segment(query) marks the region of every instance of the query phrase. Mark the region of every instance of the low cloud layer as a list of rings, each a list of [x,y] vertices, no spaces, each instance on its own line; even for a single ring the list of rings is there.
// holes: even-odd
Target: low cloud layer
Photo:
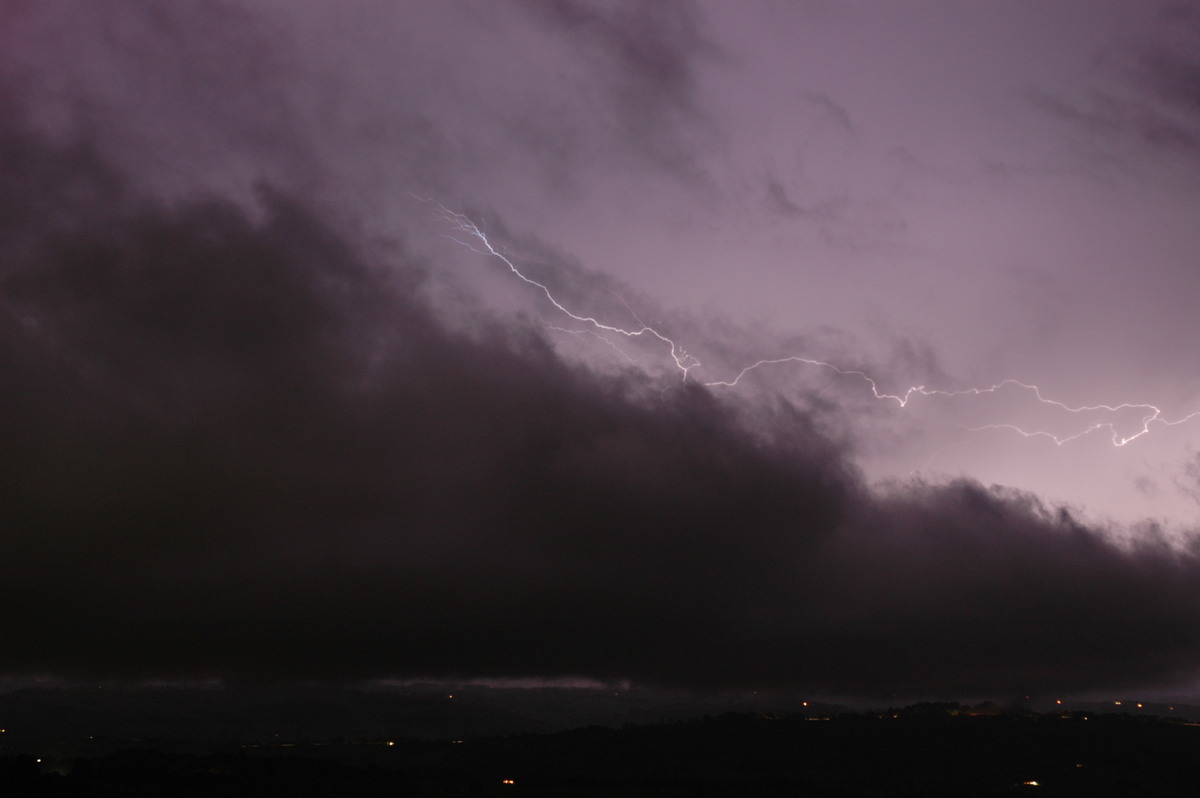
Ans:
[[[427,298],[427,264],[402,240],[383,252],[299,197],[266,185],[252,208],[215,195],[168,202],[154,197],[102,156],[90,136],[46,137],[10,110],[0,124],[0,340],[0,445],[6,466],[0,485],[0,673],[84,677],[163,678],[585,677],[688,686],[792,686],[852,693],[1064,690],[1161,683],[1193,676],[1200,649],[1200,558],[1150,537],[1128,547],[1023,493],[958,481],[947,484],[902,483],[886,494],[868,490],[845,450],[806,409],[781,400],[743,405],[694,386],[658,393],[633,373],[599,376],[558,356],[539,327],[482,320],[486,335],[450,325]]]

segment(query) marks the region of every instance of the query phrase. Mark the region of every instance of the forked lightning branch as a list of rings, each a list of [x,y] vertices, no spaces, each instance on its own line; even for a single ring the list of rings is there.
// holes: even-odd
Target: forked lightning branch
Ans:
[[[1119,433],[1115,421],[1093,421],[1078,431],[1063,435],[1040,429],[1031,429],[1012,422],[997,422],[966,428],[973,432],[1006,430],[1027,438],[1039,437],[1048,439],[1060,446],[1101,431],[1107,431],[1113,446],[1122,447],[1150,433],[1155,426],[1170,427],[1182,424],[1200,416],[1200,409],[1176,419],[1166,419],[1158,406],[1146,403],[1072,405],[1047,397],[1039,386],[1008,377],[987,387],[947,390],[914,385],[899,393],[882,392],[875,378],[861,370],[845,368],[833,363],[799,355],[778,358],[760,359],[742,368],[729,379],[704,381],[699,383],[710,388],[735,388],[749,374],[760,369],[790,365],[828,370],[840,376],[857,379],[866,385],[875,399],[906,408],[915,397],[955,398],[993,394],[1007,388],[1018,389],[1033,397],[1036,403],[1053,407],[1071,414],[1119,413],[1129,411],[1140,413],[1140,427],[1128,434]],[[555,309],[566,317],[597,333],[636,338],[654,338],[665,346],[683,380],[694,379],[692,373],[703,365],[679,343],[659,330],[644,324],[630,328],[608,323],[593,316],[575,312],[558,300],[548,286],[524,274],[512,259],[495,246],[484,231],[467,216],[449,209],[434,200],[421,199],[433,206],[452,227],[451,239],[479,254],[502,263],[513,276],[540,292]]]

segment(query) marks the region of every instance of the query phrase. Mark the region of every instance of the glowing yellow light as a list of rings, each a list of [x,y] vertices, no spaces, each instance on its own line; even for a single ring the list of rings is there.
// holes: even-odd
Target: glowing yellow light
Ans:
[[[512,779],[504,779],[503,778],[502,783],[508,785],[514,785],[515,781]]]
[[[1114,701],[1114,705],[1119,706],[1121,706],[1123,702],[1119,701]]]
[[[1060,705],[1063,703],[1062,700],[1056,700],[1056,704],[1059,705]]]
[[[393,746],[395,745],[394,741],[388,741],[387,744],[388,747]]]
[[[1038,784],[1040,783],[1035,780],[1032,780],[1023,782],[1024,786],[1041,786]]]
[[[1143,708],[1143,704],[1141,703],[1137,703],[1137,708]]]

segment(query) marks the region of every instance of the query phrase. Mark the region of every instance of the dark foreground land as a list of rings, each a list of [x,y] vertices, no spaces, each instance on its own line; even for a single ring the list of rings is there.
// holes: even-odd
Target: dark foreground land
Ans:
[[[1200,726],[1173,719],[1085,713],[971,715],[956,708],[923,706],[879,714],[843,714],[829,717],[728,714],[691,721],[588,728],[552,733],[530,733],[465,740],[376,740],[221,744],[207,750],[199,745],[147,744],[93,755],[46,757],[11,753],[0,758],[0,796],[563,796],[960,796],[1025,794],[1033,796],[1192,796],[1200,794]]]

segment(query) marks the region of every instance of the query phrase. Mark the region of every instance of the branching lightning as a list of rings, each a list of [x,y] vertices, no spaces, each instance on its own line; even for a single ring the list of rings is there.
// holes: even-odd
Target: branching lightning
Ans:
[[[1013,386],[1033,394],[1038,403],[1058,408],[1072,414],[1103,411],[1117,413],[1126,410],[1142,411],[1141,426],[1135,433],[1121,436],[1113,422],[1098,422],[1088,425],[1083,431],[1067,436],[1058,436],[1046,431],[1030,431],[1010,423],[1000,423],[968,428],[972,433],[998,429],[1010,430],[1024,437],[1045,437],[1060,445],[1079,439],[1098,430],[1108,429],[1114,446],[1124,446],[1148,433],[1152,424],[1175,426],[1200,415],[1198,410],[1176,420],[1164,419],[1160,407],[1146,403],[1126,403],[1115,405],[1102,404],[1073,406],[1044,396],[1038,386],[1009,378],[987,387],[956,390],[930,389],[922,385],[910,387],[901,394],[889,394],[880,391],[875,380],[862,371],[844,369],[824,361],[795,356],[782,358],[761,360],[744,368],[732,380],[707,382],[708,386],[734,387],[749,372],[764,366],[794,362],[829,369],[840,375],[858,377],[867,383],[876,399],[893,401],[902,408],[907,406],[913,396],[932,397],[937,396],[949,398],[993,394],[1006,387]]]
[[[965,428],[972,432],[1006,430],[1027,438],[1045,438],[1060,446],[1106,429],[1113,446],[1122,447],[1148,434],[1153,425],[1176,426],[1200,416],[1200,409],[1174,420],[1165,419],[1160,407],[1147,403],[1072,405],[1044,396],[1040,386],[1009,378],[988,386],[954,390],[934,389],[918,384],[896,394],[881,391],[877,380],[861,370],[844,368],[829,362],[801,356],[788,356],[757,361],[743,368],[732,379],[704,381],[699,384],[712,388],[734,388],[750,373],[765,367],[796,364],[832,371],[839,376],[856,378],[866,383],[875,399],[892,402],[901,408],[906,408],[914,397],[936,397],[951,398],[994,394],[1006,388],[1015,388],[1031,394],[1037,403],[1073,414],[1105,412],[1114,414],[1126,411],[1141,412],[1140,427],[1130,434],[1119,433],[1115,421],[1098,421],[1071,435],[1059,435],[1043,430],[1030,430],[1013,423],[997,423]],[[585,331],[554,328],[569,333],[591,332],[612,344],[602,333],[609,333],[630,338],[648,337],[656,339],[667,346],[671,357],[683,380],[687,381],[702,364],[681,345],[661,331],[643,323],[629,307],[625,305],[639,326],[627,328],[603,322],[593,316],[578,314],[563,305],[546,285],[524,274],[513,261],[492,243],[485,232],[464,214],[452,211],[436,201],[420,198],[436,208],[453,229],[449,238],[483,256],[499,260],[518,279],[539,290],[554,308],[568,318],[589,328]],[[617,348],[630,361],[628,354]]]

